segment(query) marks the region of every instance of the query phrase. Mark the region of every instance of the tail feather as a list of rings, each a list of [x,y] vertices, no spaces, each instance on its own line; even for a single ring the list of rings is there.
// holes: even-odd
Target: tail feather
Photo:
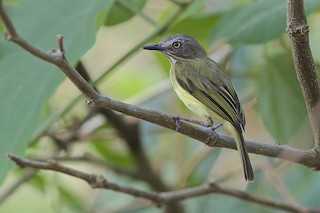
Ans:
[[[249,158],[244,139],[241,129],[237,130],[238,129],[234,128],[235,142],[236,140],[237,149],[239,152],[242,162],[243,166],[243,170],[245,178],[245,180],[250,182],[254,182],[254,175],[251,163]]]

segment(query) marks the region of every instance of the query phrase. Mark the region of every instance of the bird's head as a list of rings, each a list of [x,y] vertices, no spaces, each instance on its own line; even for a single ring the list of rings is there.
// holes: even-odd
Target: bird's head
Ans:
[[[183,34],[173,34],[164,38],[157,43],[155,44],[150,44],[143,47],[143,49],[150,50],[156,50],[162,52],[169,57],[170,60],[190,59],[205,57],[206,56],[206,52],[198,42],[198,41],[193,38],[193,37]]]

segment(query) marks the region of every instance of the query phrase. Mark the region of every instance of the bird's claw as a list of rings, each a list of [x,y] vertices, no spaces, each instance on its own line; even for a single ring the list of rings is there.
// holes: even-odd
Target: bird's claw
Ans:
[[[219,135],[214,131],[223,125],[222,124],[221,122],[220,124],[219,124],[215,126],[212,125],[212,126],[208,128],[208,132],[210,135],[211,136],[207,137],[205,141],[204,140],[205,145],[207,145],[211,144],[211,146],[215,146],[219,138]]]
[[[181,127],[180,121],[180,117],[176,115],[172,115],[171,117],[175,120],[175,131],[178,132]]]

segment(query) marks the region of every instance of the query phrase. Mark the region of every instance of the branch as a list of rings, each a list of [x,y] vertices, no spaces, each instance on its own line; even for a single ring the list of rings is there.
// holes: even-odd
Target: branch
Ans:
[[[172,115],[159,112],[124,103],[104,96],[95,91],[93,87],[70,65],[65,57],[63,50],[62,40],[59,34],[57,41],[60,48],[59,50],[52,50],[47,53],[42,51],[31,45],[13,31],[10,30],[14,28],[3,9],[0,9],[0,17],[2,17],[5,26],[7,30],[7,39],[14,42],[21,47],[37,57],[38,57],[55,65],[66,75],[89,100],[87,101],[90,106],[96,106],[117,111],[158,125],[172,130],[176,130],[176,123]],[[283,145],[264,144],[251,141],[246,141],[247,150],[252,153],[278,158],[301,164],[308,167],[316,170],[320,170],[320,156],[317,151],[313,149],[309,150],[301,150],[293,148],[289,146]],[[236,145],[234,139],[231,137],[220,135],[217,141],[208,141],[211,135],[208,131],[200,129],[189,124],[181,122],[181,126],[177,132],[195,139],[204,143],[208,146],[215,147],[223,147],[232,149],[236,149]],[[0,0],[0,8],[3,8],[2,1]]]
[[[53,159],[57,161],[68,162],[82,162],[86,163],[95,164],[96,165],[112,171],[118,174],[127,176],[128,177],[138,180],[144,180],[143,176],[140,172],[133,170],[129,170],[117,167],[114,166],[104,161],[94,157],[90,154],[89,153],[85,153],[85,154],[81,156],[69,157],[57,157]],[[36,159],[38,161],[44,161],[41,159]],[[34,159],[35,161],[34,157],[30,159]]]
[[[213,193],[229,195],[230,196],[239,198],[246,201],[253,202],[272,207],[292,212],[315,212],[319,213],[320,209],[310,209],[297,205],[275,200],[268,199],[258,195],[239,190],[223,187],[215,183],[208,183],[195,187],[188,188],[167,192],[153,192],[140,190],[132,187],[129,187],[110,182],[101,175],[90,174],[67,167],[53,160],[47,162],[24,159],[11,154],[7,154],[7,157],[13,161],[22,168],[29,167],[37,169],[50,170],[65,174],[84,180],[93,188],[102,188],[125,193],[134,196],[146,199],[155,203],[159,207],[171,202],[184,200],[192,197],[196,197]]]
[[[158,191],[166,191],[170,189],[163,181],[159,176],[153,169],[147,156],[144,150],[140,139],[138,123],[130,123],[126,122],[124,118],[117,114],[113,111],[107,108],[96,107],[96,111],[103,115],[113,126],[117,131],[126,144],[136,164],[136,167],[139,172],[141,177],[147,182],[149,183],[152,188]],[[79,63],[78,66],[82,72],[79,72],[85,79],[87,82],[91,82],[90,77],[82,63]],[[97,88],[93,89],[98,92]]]
[[[304,10],[304,5],[303,0],[287,0],[287,32],[292,41],[293,56],[296,73],[302,90],[303,92],[314,137],[315,143],[315,148],[320,149],[320,90],[319,85],[317,81],[317,76],[313,59],[311,51],[309,45],[309,39],[308,34],[309,30]]]

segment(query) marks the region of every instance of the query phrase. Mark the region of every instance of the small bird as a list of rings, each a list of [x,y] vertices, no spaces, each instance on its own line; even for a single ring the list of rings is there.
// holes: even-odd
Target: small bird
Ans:
[[[245,117],[238,97],[230,78],[218,64],[208,57],[204,49],[193,37],[183,34],[173,34],[164,38],[157,43],[144,46],[143,49],[160,51],[166,55],[169,59],[171,64],[170,77],[173,87],[178,96],[190,110],[197,114],[206,118],[208,125],[213,127],[213,120],[221,122],[226,126],[230,126],[233,132],[238,150],[242,161],[245,180],[252,182],[254,181],[254,176],[251,164],[246,147],[243,135],[245,124]],[[193,122],[193,119],[181,119]],[[201,122],[195,122],[193,123],[201,124]]]

